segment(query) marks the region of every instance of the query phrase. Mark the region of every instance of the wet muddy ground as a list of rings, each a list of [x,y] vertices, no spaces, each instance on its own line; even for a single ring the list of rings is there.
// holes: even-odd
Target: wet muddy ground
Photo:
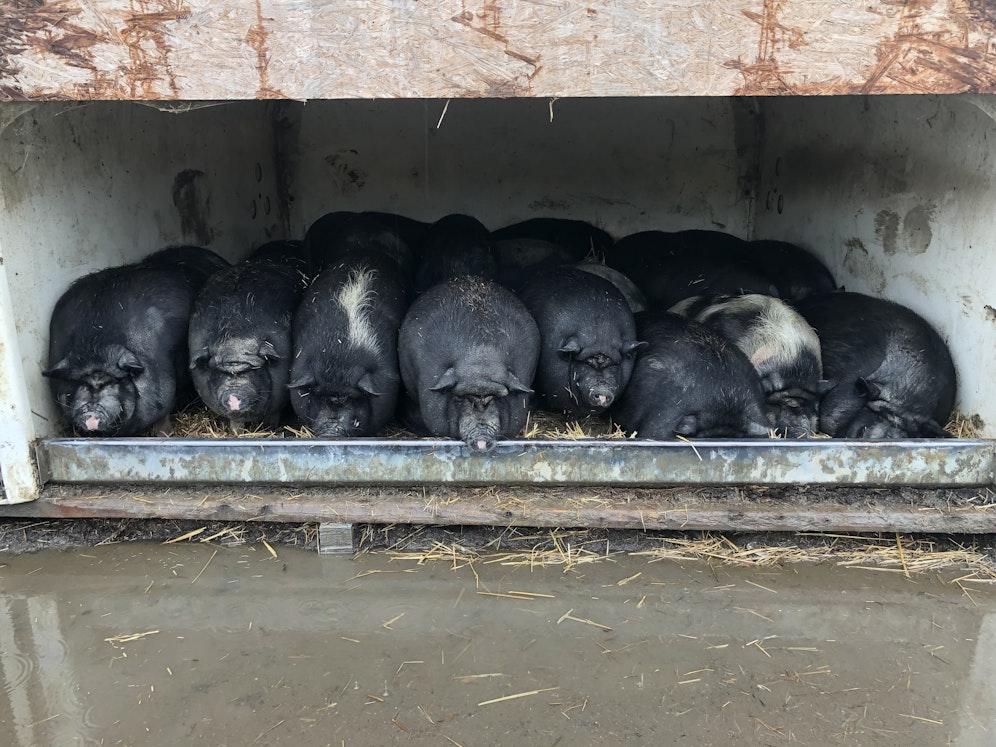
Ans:
[[[267,541],[227,546],[219,541],[111,544],[0,556],[0,745],[464,745],[746,744],[757,745],[991,745],[996,731],[996,595],[990,583],[957,579],[957,572],[911,574],[870,564],[841,567],[826,563],[746,568],[719,562],[657,560],[634,554],[585,555],[560,566],[541,566],[529,554],[493,553],[468,557],[374,551],[352,556],[327,556]]]

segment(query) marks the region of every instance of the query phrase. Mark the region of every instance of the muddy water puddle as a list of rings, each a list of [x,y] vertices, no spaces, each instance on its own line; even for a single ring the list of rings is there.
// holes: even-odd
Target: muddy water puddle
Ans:
[[[747,744],[752,745],[990,745],[996,742],[996,594],[980,583],[967,590],[930,574],[912,578],[880,570],[799,565],[769,570],[649,561],[644,557],[620,555],[567,570],[479,561],[459,568],[372,553],[355,557],[324,557],[288,548],[127,544],[0,558],[0,745],[463,745]]]

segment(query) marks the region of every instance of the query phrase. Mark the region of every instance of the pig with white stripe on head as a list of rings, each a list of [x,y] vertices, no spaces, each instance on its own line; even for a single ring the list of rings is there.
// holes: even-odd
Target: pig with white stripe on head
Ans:
[[[294,319],[293,331],[294,349],[290,380],[291,403],[300,420],[319,437],[338,438],[375,435],[394,415],[400,386],[397,345],[398,330],[408,303],[406,285],[398,263],[381,251],[351,251],[318,274],[306,291]]]
[[[780,435],[792,438],[808,436],[818,432],[818,404],[821,396],[833,386],[822,377],[820,341],[812,327],[794,310],[780,299],[760,294],[750,294],[741,296],[696,296],[676,304],[671,311],[701,323],[732,341],[747,357],[759,375],[767,404],[767,417],[772,428]]]
[[[399,334],[400,368],[406,395],[402,418],[414,432],[461,439],[475,452],[487,452],[494,448],[499,439],[516,436],[526,424],[532,391],[530,387],[536,369],[540,345],[540,333],[529,311],[515,295],[495,282],[472,276],[459,276],[437,284],[416,299],[406,315]]]

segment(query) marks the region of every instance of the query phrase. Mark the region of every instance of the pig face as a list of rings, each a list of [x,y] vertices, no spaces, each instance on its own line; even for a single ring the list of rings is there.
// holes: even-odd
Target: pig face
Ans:
[[[274,421],[279,417],[279,412],[286,401],[287,364],[269,342],[259,345],[257,341],[249,341],[255,343],[256,351],[237,353],[230,349],[213,354],[206,348],[193,352],[190,366],[195,387],[202,400],[211,410],[235,423]]]
[[[811,392],[799,389],[789,389],[766,393],[766,411],[769,422],[773,431],[786,438],[801,438],[809,436],[817,432],[819,427],[818,408],[819,397]]]
[[[638,321],[638,333],[648,344],[637,360],[630,382],[613,409],[613,417],[625,430],[636,432],[639,437],[655,439],[764,437],[768,435],[768,426],[763,409],[764,403],[763,391],[757,373],[743,352],[703,325],[671,313],[650,313],[641,315]]]
[[[779,436],[787,438],[802,438],[814,435],[820,431],[819,408],[821,397],[835,386],[836,382],[818,378],[818,362],[807,361],[803,356],[795,361],[795,369],[804,370],[804,374],[792,374],[793,367],[768,372],[761,380],[766,406],[766,414],[772,430]]]
[[[389,418],[395,407],[398,387],[398,382],[378,382],[377,376],[361,366],[341,367],[338,373],[328,372],[319,377],[304,368],[289,384],[291,403],[299,418],[320,438],[348,438],[374,435],[379,426]]]
[[[76,432],[82,435],[100,437],[130,434],[129,427],[139,407],[141,379],[146,369],[136,355],[122,346],[112,345],[104,350],[100,360],[75,364],[64,358],[42,374],[51,379],[55,399]]]
[[[430,413],[437,424],[445,424],[442,430],[463,440],[473,452],[488,452],[494,448],[499,438],[506,434],[515,433],[523,427],[528,405],[528,396],[533,391],[521,383],[510,370],[502,382],[494,381],[496,377],[472,376],[460,378],[454,368],[450,368],[423,394],[423,414]]]
[[[624,343],[620,349],[597,350],[592,348],[583,349],[577,338],[571,336],[557,351],[568,363],[568,389],[571,400],[595,414],[603,412],[616,400],[632,374],[635,353],[644,343],[633,341]]]
[[[945,438],[949,436],[942,426],[934,420],[898,407],[883,399],[881,386],[864,378],[860,378],[855,382],[852,395],[845,400],[838,398],[827,399],[821,416],[821,424],[825,432],[841,438],[867,439]]]

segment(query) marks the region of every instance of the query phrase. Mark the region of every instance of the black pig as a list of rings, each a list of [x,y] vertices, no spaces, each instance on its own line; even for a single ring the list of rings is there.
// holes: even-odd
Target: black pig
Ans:
[[[765,437],[769,433],[760,381],[751,363],[735,345],[703,325],[675,314],[664,312],[648,312],[637,316],[637,333],[648,345],[639,355],[628,386],[612,411],[613,418],[625,430],[649,439]]]
[[[428,230],[421,252],[421,258],[415,276],[415,291],[421,293],[446,279],[463,275],[469,275],[493,279],[497,277],[498,263],[491,236],[487,228],[475,218],[461,214],[451,214],[440,219]]]
[[[309,228],[309,255],[316,273],[344,259],[348,254],[356,252],[382,252],[395,260],[407,281],[414,274],[415,260],[411,248],[395,227],[387,225],[384,218],[371,213],[362,213],[329,220],[321,234]]]
[[[577,261],[590,257],[600,260],[613,242],[612,237],[605,231],[585,221],[561,218],[532,218],[496,230],[493,234],[494,241],[502,241],[512,239],[535,239],[555,243],[567,249]]]
[[[849,292],[812,296],[797,303],[798,310],[815,329],[821,340],[824,375],[837,380],[837,385],[823,396],[820,406],[820,425],[823,432],[835,437],[881,439],[893,438],[946,437],[943,427],[952,412],[956,393],[956,374],[949,350],[935,330],[922,318],[908,308],[889,301]]]
[[[541,337],[541,350],[534,386],[548,408],[581,417],[604,412],[616,399],[628,383],[633,368],[635,353],[642,344],[637,341],[635,322],[625,298],[611,282],[594,274],[570,267],[550,270],[533,278],[520,289],[519,295],[537,322]]]
[[[538,272],[576,261],[573,254],[565,248],[557,244],[537,239],[505,239],[494,243],[498,266],[497,280],[506,287],[516,291],[528,279]]]
[[[747,356],[759,375],[766,399],[769,424],[781,435],[794,438],[815,434],[818,429],[818,405],[820,398],[832,385],[822,378],[820,341],[817,334],[801,315],[779,299],[757,293],[742,296],[692,297],[672,307],[672,311],[704,324],[733,342]]]
[[[532,381],[539,357],[540,335],[535,322],[522,302],[508,290],[491,281],[470,276],[458,276],[435,286],[414,301],[402,324],[399,337],[400,370],[407,397],[405,423],[416,432],[461,439],[476,453],[492,450],[497,440],[518,434],[525,425],[529,407]]]
[[[632,313],[637,314],[647,309],[647,301],[643,294],[632,280],[621,272],[601,263],[585,261],[573,264],[572,267],[597,275],[611,282],[623,295]]]
[[[631,278],[644,294],[651,308],[665,310],[684,299],[695,295],[760,293],[778,296],[777,286],[759,269],[749,262],[746,255],[747,243],[732,235],[715,231],[689,230],[677,232],[647,231],[629,235],[619,240],[608,253],[606,263]]]
[[[793,302],[812,295],[836,291],[836,283],[832,275],[825,265],[812,254],[804,249],[788,242],[773,240],[756,240],[748,243],[746,247],[746,261],[771,281],[778,291],[777,295],[785,300]]]
[[[307,276],[310,271],[310,260],[307,253],[307,248],[303,241],[296,240],[274,240],[263,244],[251,253],[244,261],[250,262],[255,261],[267,261],[296,270],[302,275]]]
[[[295,316],[293,329],[294,351],[290,385],[292,406],[302,422],[319,437],[338,438],[375,435],[390,419],[395,411],[400,386],[397,345],[398,330],[407,305],[406,287],[396,261],[381,253],[354,251],[319,274],[306,291]]]
[[[214,412],[228,419],[234,431],[239,432],[246,423],[261,423],[274,427],[287,403],[287,388],[291,358],[291,321],[304,284],[303,259],[296,252],[297,247],[264,245],[244,262],[213,274],[198,295],[190,321],[188,340],[193,383],[203,402]]]
[[[50,321],[49,368],[42,373],[49,378],[53,395],[75,432],[89,436],[134,436],[154,425],[159,434],[170,430],[169,416],[179,395],[189,388],[187,329],[195,297],[212,265],[226,263],[211,252],[193,247],[175,247],[153,255],[145,262],[97,271],[75,281],[57,302]],[[170,257],[181,259],[180,264],[171,264]]]
[[[166,247],[146,257],[139,263],[145,266],[165,267],[173,269],[180,269],[188,272],[195,282],[202,283],[214,273],[229,266],[229,262],[213,251],[198,246],[186,245]]]

